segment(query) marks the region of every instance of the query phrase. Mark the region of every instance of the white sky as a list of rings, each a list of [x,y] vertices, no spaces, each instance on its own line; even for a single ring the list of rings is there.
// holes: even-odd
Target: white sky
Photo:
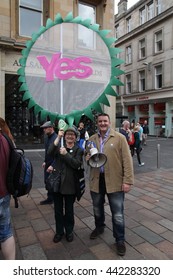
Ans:
[[[137,2],[140,0],[128,0],[127,6],[127,10],[128,9],[132,6]],[[120,0],[114,0],[115,4],[115,14],[117,14],[118,10],[117,4],[118,4]]]

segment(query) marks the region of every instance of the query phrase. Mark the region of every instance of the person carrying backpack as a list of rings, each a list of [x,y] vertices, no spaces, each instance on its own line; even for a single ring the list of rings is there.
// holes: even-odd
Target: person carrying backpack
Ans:
[[[8,193],[7,188],[6,178],[8,170],[10,154],[10,148],[6,139],[3,135],[2,133],[4,133],[13,141],[14,141],[12,135],[8,126],[4,119],[0,118],[0,171],[1,169],[0,176],[0,240],[1,248],[3,255],[6,260],[15,260],[15,250],[16,252],[15,246],[15,242],[13,234],[11,222],[10,205],[10,201],[11,195]]]

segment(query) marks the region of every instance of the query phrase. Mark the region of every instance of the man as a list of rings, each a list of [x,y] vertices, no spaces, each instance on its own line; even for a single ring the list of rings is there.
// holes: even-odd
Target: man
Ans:
[[[143,140],[142,140],[144,145],[146,145],[147,137],[149,133],[149,128],[147,122],[147,120],[144,120],[144,122],[142,126],[143,130]]]
[[[94,142],[98,151],[104,153],[107,157],[107,162],[103,167],[99,168],[91,168],[89,182],[91,195],[93,203],[94,216],[95,220],[95,228],[91,234],[89,239],[94,239],[104,232],[105,222],[104,204],[105,202],[105,194],[107,194],[108,199],[112,215],[113,235],[116,243],[117,253],[122,256],[126,253],[125,240],[125,235],[124,212],[124,199],[125,193],[130,191],[131,185],[133,185],[134,178],[132,158],[130,152],[126,139],[121,133],[117,132],[110,128],[110,118],[108,114],[100,114],[97,120],[98,132],[90,137],[88,141]],[[90,155],[88,153],[86,157],[87,162],[90,158]]]
[[[126,121],[123,121],[122,126],[119,131],[119,132],[125,136],[127,141],[127,142],[131,140],[132,132],[130,129],[130,122],[128,120],[124,120]]]
[[[54,158],[47,153],[49,146],[53,143],[57,136],[57,135],[54,130],[54,125],[50,122],[52,121],[47,121],[40,127],[43,128],[43,129],[45,136],[44,142],[45,146],[45,159],[42,165],[42,166],[44,169],[44,182],[46,185],[46,181],[50,173],[51,171],[52,173],[53,168],[52,163],[53,165]],[[51,193],[47,192],[47,199],[44,200],[40,202],[41,205],[52,204],[53,202],[53,197]]]
[[[8,193],[6,183],[6,178],[8,169],[10,153],[10,148],[8,143],[6,139],[3,135],[2,133],[5,133],[13,142],[13,139],[10,131],[9,128],[6,123],[1,117],[0,120],[0,242],[1,248],[3,255],[6,260],[14,260],[15,258],[15,242],[13,234],[11,222],[10,205],[10,196]]]

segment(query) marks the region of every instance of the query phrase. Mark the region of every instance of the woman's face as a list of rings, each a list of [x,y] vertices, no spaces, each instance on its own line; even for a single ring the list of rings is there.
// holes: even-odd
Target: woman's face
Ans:
[[[65,140],[67,144],[71,144],[76,142],[76,134],[72,131],[67,131],[65,134]]]
[[[79,123],[79,128],[82,129],[84,128],[84,123],[80,122],[82,123]]]

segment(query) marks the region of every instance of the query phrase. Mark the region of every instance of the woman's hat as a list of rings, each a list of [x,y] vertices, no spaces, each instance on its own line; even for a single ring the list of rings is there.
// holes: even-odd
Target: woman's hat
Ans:
[[[68,127],[65,131],[64,136],[66,133],[66,132],[70,131],[74,132],[76,137],[78,136],[78,132],[76,128],[74,126],[72,127]]]

